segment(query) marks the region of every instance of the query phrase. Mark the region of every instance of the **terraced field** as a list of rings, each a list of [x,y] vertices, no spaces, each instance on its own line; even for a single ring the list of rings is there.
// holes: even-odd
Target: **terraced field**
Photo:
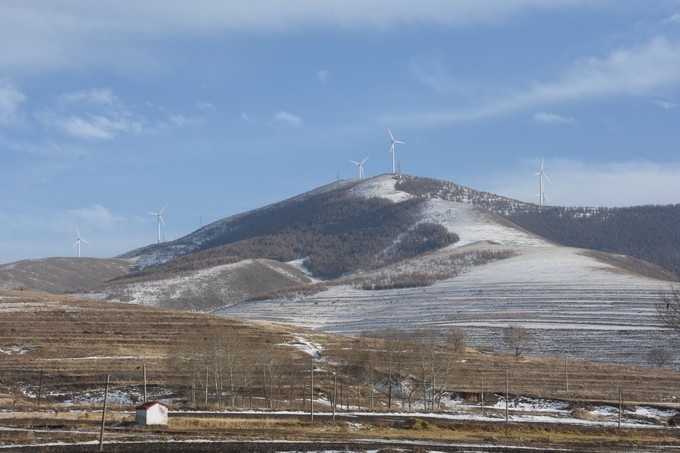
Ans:
[[[304,326],[330,332],[356,335],[364,331],[378,332],[384,328],[413,329],[432,328],[442,330],[455,326],[465,327],[470,345],[499,351],[509,351],[502,339],[503,330],[510,325],[520,325],[529,329],[534,340],[526,344],[526,353],[631,364],[645,364],[650,348],[669,346],[669,333],[661,328],[656,319],[656,309],[660,293],[671,288],[671,282],[641,275],[593,258],[587,251],[554,246],[512,248],[517,256],[469,268],[459,275],[427,287],[374,291],[351,286],[337,286],[320,293],[291,300],[283,299],[247,302],[223,309],[219,314]]]

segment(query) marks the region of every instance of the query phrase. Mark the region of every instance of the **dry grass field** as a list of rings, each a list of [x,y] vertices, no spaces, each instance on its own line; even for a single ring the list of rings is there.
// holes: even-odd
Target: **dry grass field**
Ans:
[[[158,450],[169,441],[251,442],[244,444],[223,444],[221,451],[266,451],[259,441],[302,442],[296,449],[316,451],[311,447],[322,440],[327,450],[337,444],[359,451],[376,447],[355,439],[383,439],[392,449],[413,441],[427,451],[429,442],[440,442],[439,451],[457,451],[455,444],[469,443],[500,446],[524,445],[541,448],[549,445],[573,449],[614,450],[624,445],[632,451],[656,445],[680,446],[680,436],[675,429],[657,425],[641,428],[528,422],[504,424],[499,404],[505,391],[507,370],[509,395],[569,401],[571,417],[588,420],[590,407],[605,404],[615,407],[621,390],[630,413],[636,404],[673,407],[680,392],[680,373],[672,370],[569,361],[542,358],[496,354],[464,348],[432,346],[426,332],[405,338],[390,332],[375,333],[394,337],[389,341],[369,337],[349,338],[282,326],[124,304],[108,303],[23,291],[3,291],[0,298],[0,446],[66,443],[71,451],[91,451],[92,445],[76,445],[97,440],[105,378],[110,373],[111,382],[106,437],[109,451],[143,451],[136,442],[159,442]],[[389,412],[388,376],[399,374],[401,382],[415,379],[428,360],[427,349],[445,352],[449,371],[436,370],[431,406],[424,414],[418,385],[408,399],[395,389]],[[147,372],[149,399],[161,398],[170,402],[175,410],[167,427],[152,429],[133,426],[133,408],[141,401],[143,364]],[[446,418],[446,405],[440,402],[454,396],[473,405],[478,401],[483,378],[487,413],[497,413],[496,421]],[[232,380],[228,379],[228,348],[217,341],[226,338],[245,346],[233,371],[248,377],[233,399],[228,397]],[[313,422],[306,413],[242,412],[249,409],[308,411],[311,358],[315,356],[314,394],[317,416]],[[329,412],[335,372],[339,380],[338,419],[332,422]],[[209,451],[217,445],[194,443],[180,450]],[[42,452],[65,447],[44,445]],[[208,374],[207,405],[205,379],[206,370]],[[373,413],[363,413],[373,404]],[[197,409],[219,412],[190,412]],[[222,413],[227,409],[241,412]]]

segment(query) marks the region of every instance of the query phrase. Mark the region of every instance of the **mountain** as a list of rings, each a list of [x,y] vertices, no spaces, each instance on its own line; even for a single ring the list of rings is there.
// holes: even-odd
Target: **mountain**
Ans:
[[[547,239],[564,245],[628,255],[654,263],[680,276],[680,253],[678,249],[680,242],[680,204],[660,206],[656,205],[615,208],[540,206],[470,189],[450,182],[418,177],[402,176],[394,187],[413,196],[442,199],[472,204],[504,216],[513,223]]]
[[[8,264],[0,265],[0,289],[30,289],[56,293],[71,292],[90,288],[128,273],[133,265],[135,260],[122,259],[70,258],[62,257],[31,260],[26,260]]]
[[[604,234],[617,247],[632,243],[633,238],[661,235],[671,227],[676,207],[665,207],[616,210],[543,207],[433,179],[394,175],[381,175],[373,178],[339,181],[284,201],[212,223],[178,240],[137,249],[118,257],[133,266],[103,284],[101,276],[91,280],[95,291],[112,300],[194,311],[217,311],[222,315],[277,322],[348,334],[385,328],[447,330],[454,326],[466,329],[470,345],[504,351],[503,331],[514,323],[529,328],[533,340],[526,350],[537,354],[566,354],[588,359],[642,363],[649,348],[666,348],[668,335],[659,328],[655,317],[659,294],[669,289],[676,275],[654,264],[619,253],[610,253],[559,244],[561,218],[575,241],[593,240]],[[673,235],[659,238],[656,246],[677,250]],[[592,249],[603,248],[603,239],[593,241]]]

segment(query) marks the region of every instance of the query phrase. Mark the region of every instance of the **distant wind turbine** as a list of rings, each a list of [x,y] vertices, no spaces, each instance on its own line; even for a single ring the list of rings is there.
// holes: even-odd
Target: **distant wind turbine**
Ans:
[[[532,175],[535,176],[539,176],[539,202],[541,206],[544,206],[546,197],[544,189],[544,178],[549,182],[551,182],[550,178],[545,174],[544,169],[544,159],[542,159],[540,171]]]
[[[359,179],[361,179],[364,177],[364,173],[363,164],[371,157],[369,156],[360,162],[358,162],[351,160],[350,161],[350,162],[358,166],[359,175]]]
[[[391,132],[391,131],[388,127],[388,132],[390,136],[391,140],[391,144],[390,151],[392,155],[392,173],[394,174],[396,173],[395,168],[395,145],[398,144],[405,144],[405,142],[396,140]]]
[[[167,205],[166,205],[158,212],[148,212],[148,214],[155,216],[156,216],[157,220],[157,243],[161,243],[161,223],[164,227],[165,225],[162,215]]]
[[[81,255],[81,243],[88,243],[89,245],[89,241],[85,240],[86,239],[81,238],[80,233],[78,227],[76,227],[77,240],[76,241],[72,247],[76,247],[77,245],[78,251],[78,256],[80,259]]]

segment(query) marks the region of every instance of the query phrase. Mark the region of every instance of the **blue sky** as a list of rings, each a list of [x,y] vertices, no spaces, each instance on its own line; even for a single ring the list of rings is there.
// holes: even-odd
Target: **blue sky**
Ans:
[[[356,178],[357,169],[349,161],[371,157],[364,166],[367,177],[391,171],[388,126],[404,144],[396,149],[402,173],[443,179],[535,203],[539,183],[533,175],[545,157],[546,191],[550,204],[609,206],[680,203],[680,1],[480,0],[273,1],[169,0],[68,1],[4,0],[0,5],[0,263],[47,256],[74,256],[75,226],[90,243],[82,245],[84,256],[109,257],[156,241],[155,219],[146,213],[166,206],[164,238],[172,240],[212,221],[292,196],[341,178]]]

